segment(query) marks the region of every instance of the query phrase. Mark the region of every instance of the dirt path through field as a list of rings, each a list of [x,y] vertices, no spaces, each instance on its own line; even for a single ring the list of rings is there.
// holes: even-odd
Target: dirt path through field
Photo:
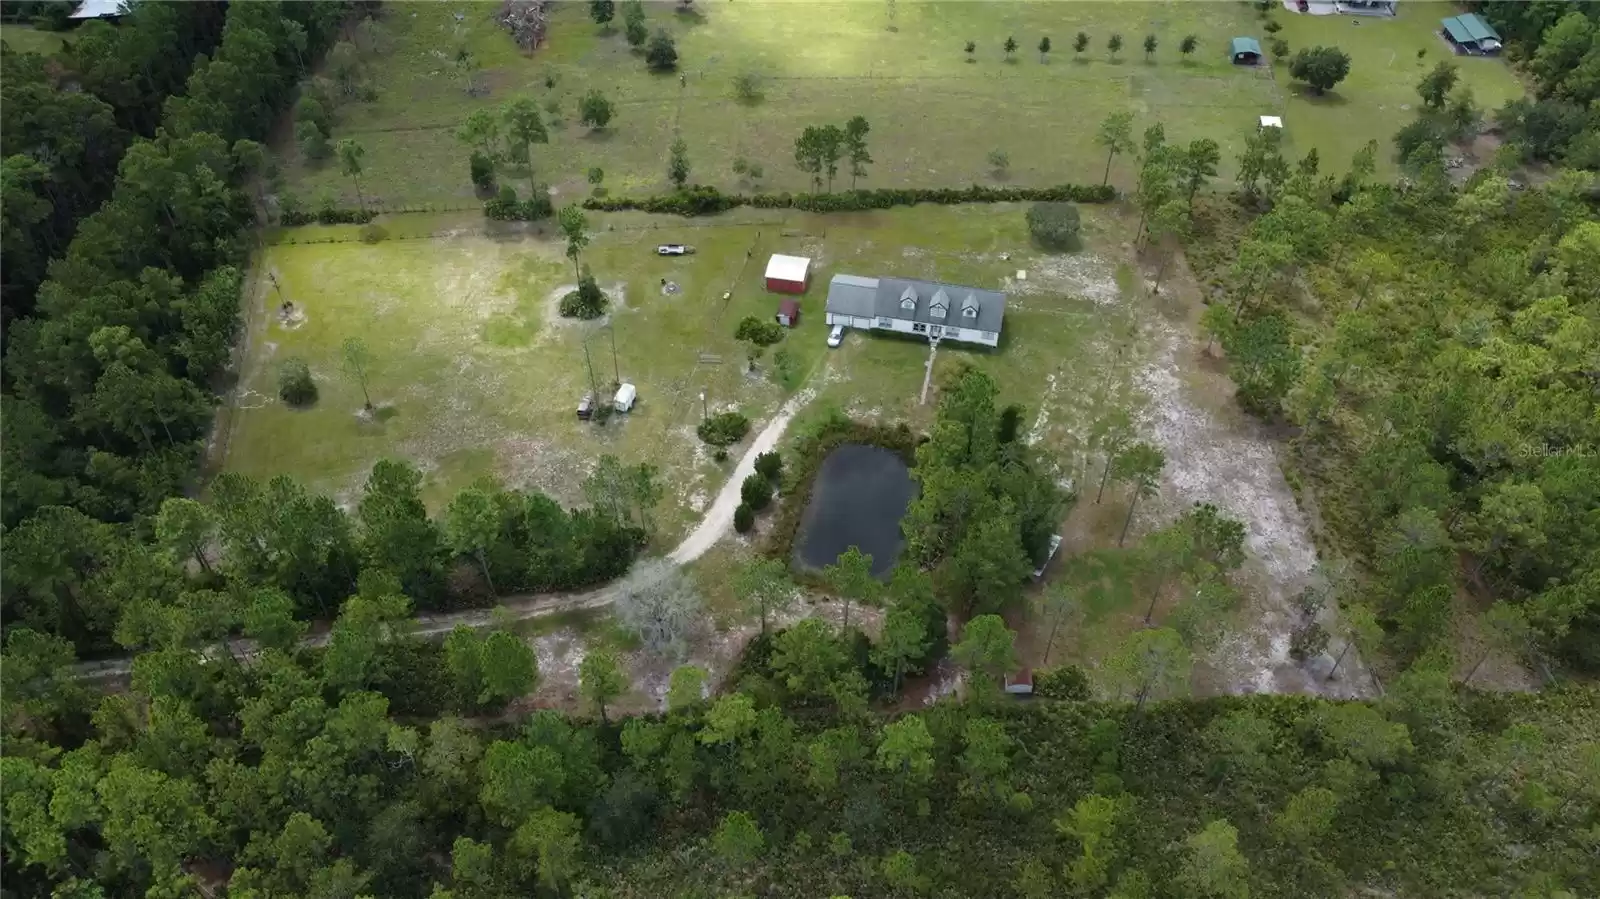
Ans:
[[[712,547],[731,526],[735,511],[741,501],[741,487],[745,479],[754,472],[755,459],[761,454],[774,449],[793,417],[813,397],[813,392],[806,391],[796,395],[786,402],[761,432],[757,435],[699,524],[667,558],[675,565],[685,565],[697,559]]]

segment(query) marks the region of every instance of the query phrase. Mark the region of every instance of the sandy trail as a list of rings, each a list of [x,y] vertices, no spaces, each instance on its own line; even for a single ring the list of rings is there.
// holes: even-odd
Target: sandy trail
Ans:
[[[730,527],[737,507],[741,501],[741,487],[745,479],[754,473],[755,459],[761,454],[773,450],[793,417],[810,398],[810,392],[794,396],[783,405],[774,417],[753,441],[696,529],[687,536],[666,558],[675,565],[685,565],[697,559],[711,548]]]
[[[446,613],[423,613],[410,619],[413,634],[426,637],[440,637],[462,625],[474,628],[487,628],[497,619],[519,621],[578,611],[608,608],[633,581],[623,578],[594,590],[567,594],[528,594],[503,597],[495,608]],[[754,472],[755,457],[776,447],[792,418],[814,395],[809,391],[792,396],[754,439],[700,523],[666,558],[675,566],[688,565],[710,550],[731,526],[734,513],[741,499],[740,489],[744,479]],[[127,677],[131,671],[131,656],[78,663],[73,669],[79,679],[92,680]],[[240,660],[248,660],[260,653],[254,642],[246,639],[229,640],[225,648]],[[306,636],[301,645],[316,647],[325,646],[329,638],[326,629]],[[208,657],[222,657],[223,645],[214,646],[205,651]]]

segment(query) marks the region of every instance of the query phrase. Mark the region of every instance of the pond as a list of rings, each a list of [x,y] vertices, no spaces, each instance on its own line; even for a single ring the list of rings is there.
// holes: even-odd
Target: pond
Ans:
[[[896,453],[879,447],[857,444],[844,444],[830,452],[817,473],[809,504],[803,514],[792,557],[795,566],[815,572],[832,563],[852,545],[872,556],[872,575],[884,580],[897,561],[904,544],[899,524],[917,490],[907,465]]]

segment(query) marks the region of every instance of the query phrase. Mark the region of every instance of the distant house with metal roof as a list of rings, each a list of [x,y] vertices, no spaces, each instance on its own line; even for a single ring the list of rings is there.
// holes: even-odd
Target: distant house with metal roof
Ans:
[[[1397,12],[1396,8],[1398,0],[1341,0],[1335,0],[1335,12],[1339,14],[1362,15],[1380,15],[1395,16]]]
[[[1489,54],[1498,53],[1503,45],[1500,35],[1486,20],[1474,13],[1468,13],[1441,20],[1441,33],[1459,50],[1466,53]]]
[[[1258,64],[1262,56],[1262,51],[1259,43],[1255,38],[1241,36],[1231,39],[1229,46],[1230,59],[1234,64],[1253,65]]]
[[[825,308],[825,323],[867,330],[883,330],[925,337],[931,341],[952,340],[994,347],[999,343],[1007,297],[1001,292],[966,286],[899,278],[873,278],[837,273],[831,280]]]
[[[115,18],[125,13],[132,4],[132,0],[84,0],[67,18],[71,20],[83,20],[107,18]]]

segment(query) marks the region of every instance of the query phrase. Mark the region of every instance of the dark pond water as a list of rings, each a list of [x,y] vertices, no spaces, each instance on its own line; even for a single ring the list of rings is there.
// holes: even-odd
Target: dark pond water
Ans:
[[[810,502],[803,515],[794,548],[794,563],[804,569],[818,570],[832,563],[853,544],[873,557],[872,574],[885,579],[897,560],[904,543],[899,525],[916,490],[907,465],[894,452],[874,446],[847,444],[834,449],[824,461],[816,477]]]

